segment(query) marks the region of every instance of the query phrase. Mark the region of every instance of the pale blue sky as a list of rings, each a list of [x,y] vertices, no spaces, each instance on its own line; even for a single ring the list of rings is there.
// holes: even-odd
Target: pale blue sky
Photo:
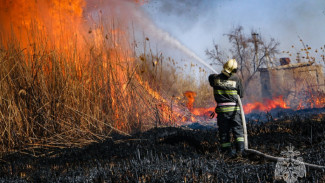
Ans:
[[[256,30],[262,34],[262,36],[268,39],[272,37],[280,42],[279,51],[287,51],[296,52],[290,45],[294,45],[300,48],[301,44],[298,37],[299,36],[303,39],[305,43],[315,49],[325,45],[325,0],[150,0],[149,3],[142,7],[156,26],[167,32],[206,61],[205,49],[212,48],[213,41],[221,45],[227,47],[228,42],[227,37],[223,35],[229,32],[234,26],[243,25],[245,32],[250,33],[252,29]]]

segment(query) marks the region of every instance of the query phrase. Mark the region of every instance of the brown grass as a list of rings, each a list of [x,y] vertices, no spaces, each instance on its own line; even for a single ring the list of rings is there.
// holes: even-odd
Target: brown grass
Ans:
[[[139,57],[141,61],[139,64],[139,69],[137,70],[139,74],[145,81],[149,82],[152,87],[166,98],[171,98],[172,96],[179,102],[185,103],[188,101],[184,95],[185,91],[193,91],[197,94],[195,100],[194,107],[210,107],[215,105],[213,94],[213,88],[209,85],[207,72],[203,69],[187,61],[180,63],[176,61],[169,57],[165,58],[161,55],[153,54],[150,49],[146,55],[143,54]]]
[[[39,146],[80,146],[108,137],[112,131],[120,133],[131,133],[145,128],[144,125],[150,125],[155,119],[155,112],[152,104],[148,101],[147,94],[134,77],[135,63],[128,60],[135,55],[121,51],[113,45],[110,39],[105,40],[103,48],[90,47],[84,52],[78,52],[76,46],[63,50],[59,48],[49,48],[44,37],[40,36],[31,44],[26,48],[22,48],[19,41],[14,39],[1,43],[0,58],[0,126],[1,136],[0,151],[3,152]],[[144,120],[147,124],[141,124]]]
[[[21,151],[26,149],[58,147],[78,147],[107,138],[114,132],[121,133],[125,135],[149,129],[159,125],[167,125],[171,122],[167,115],[172,115],[171,103],[175,100],[184,101],[183,93],[188,90],[192,90],[198,93],[199,105],[205,105],[204,101],[213,99],[204,77],[201,85],[197,85],[194,78],[189,75],[182,75],[176,68],[174,60],[148,52],[139,57],[127,48],[115,43],[122,43],[126,39],[117,34],[106,34],[105,39],[100,40],[100,44],[89,42],[87,47],[82,50],[78,48],[77,39],[69,40],[69,47],[59,47],[51,46],[45,36],[36,32],[30,33],[30,44],[24,47],[14,36],[8,41],[1,38],[0,53],[0,152]],[[99,33],[103,35],[112,30],[99,27]],[[160,99],[149,92],[148,86],[162,97]]]

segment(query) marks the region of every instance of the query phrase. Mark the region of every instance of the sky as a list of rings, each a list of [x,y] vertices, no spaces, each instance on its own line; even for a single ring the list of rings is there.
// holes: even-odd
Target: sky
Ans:
[[[224,35],[228,33],[234,28],[239,25],[243,26],[245,33],[250,34],[252,30],[256,30],[263,37],[267,40],[273,38],[280,43],[279,48],[280,51],[289,51],[295,54],[302,46],[298,36],[300,36],[304,42],[314,49],[317,49],[325,45],[325,0],[151,0],[141,7],[150,20],[160,29],[166,32],[194,53],[204,60],[208,61],[208,57],[205,53],[205,49],[212,49],[214,42],[221,46],[226,51],[229,47],[228,38]],[[291,60],[295,60],[294,56]]]

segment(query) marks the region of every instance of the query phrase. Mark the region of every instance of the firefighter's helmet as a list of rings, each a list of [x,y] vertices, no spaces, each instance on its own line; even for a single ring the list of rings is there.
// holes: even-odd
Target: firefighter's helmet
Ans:
[[[222,72],[227,75],[229,75],[236,72],[237,70],[238,65],[236,60],[235,59],[231,59],[229,60],[223,65],[223,69]]]

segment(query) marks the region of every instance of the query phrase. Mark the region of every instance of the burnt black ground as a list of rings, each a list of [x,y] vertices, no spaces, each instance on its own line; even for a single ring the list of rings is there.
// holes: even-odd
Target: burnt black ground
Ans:
[[[196,130],[181,128],[166,127],[154,129],[127,137],[116,134],[102,142],[95,143],[83,148],[52,149],[50,153],[43,157],[36,157],[23,153],[16,153],[3,156],[0,160],[0,182],[283,182],[274,179],[275,162],[271,162],[261,157],[251,154],[246,158],[229,159],[219,153],[219,144],[217,136],[217,130]],[[303,119],[299,117],[293,117],[285,121],[276,121],[260,124],[248,123],[249,147],[276,156],[280,156],[281,151],[286,150],[286,146],[292,144],[300,153],[305,162],[321,165],[325,165],[325,119]],[[299,182],[325,182],[325,173],[320,170],[307,169],[307,175]]]

